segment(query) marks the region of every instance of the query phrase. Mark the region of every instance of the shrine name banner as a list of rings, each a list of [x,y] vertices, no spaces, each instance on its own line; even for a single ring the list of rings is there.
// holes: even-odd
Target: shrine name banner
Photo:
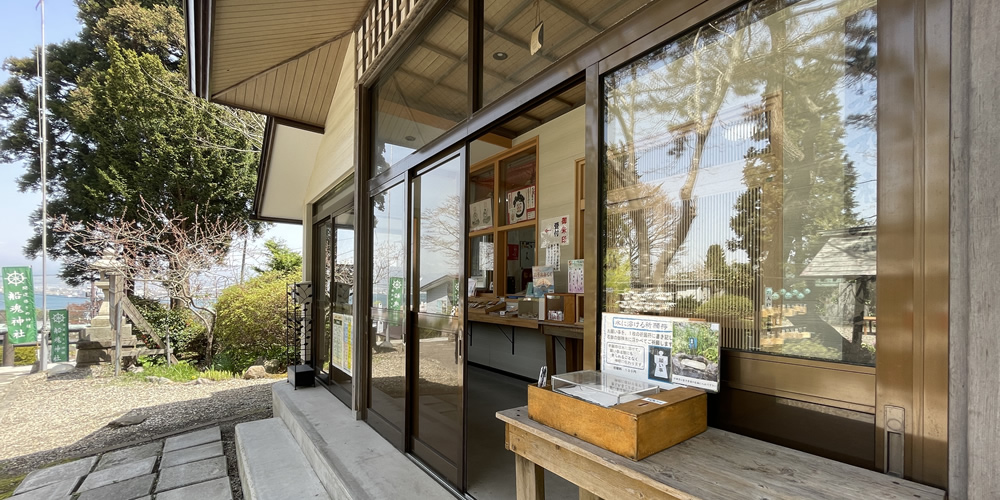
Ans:
[[[0,271],[0,278],[3,284],[3,293],[6,309],[6,322],[11,344],[35,343],[37,339],[37,332],[36,313],[34,301],[34,289],[31,267],[3,267]]]
[[[49,311],[50,338],[51,344],[50,358],[51,362],[68,362],[69,358],[69,332],[68,311],[63,309]]]
[[[670,317],[603,313],[602,318],[602,371],[628,378],[656,384],[667,389],[682,385],[714,392],[719,391],[720,324]]]

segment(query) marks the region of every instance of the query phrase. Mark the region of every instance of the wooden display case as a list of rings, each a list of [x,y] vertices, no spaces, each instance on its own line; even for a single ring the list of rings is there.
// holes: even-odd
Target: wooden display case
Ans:
[[[469,240],[476,253],[492,244],[493,258],[476,254],[475,258],[469,257],[469,276],[481,278],[484,285],[493,287],[487,292],[499,297],[523,291],[530,280],[531,267],[537,263],[538,174],[538,139],[533,138],[510,149],[470,166],[469,185]],[[484,263],[492,264],[492,269],[481,269]]]
[[[545,308],[544,315],[541,319],[545,321],[562,323],[567,324],[573,324],[577,322],[576,311],[576,294],[558,293],[547,293],[545,296]]]

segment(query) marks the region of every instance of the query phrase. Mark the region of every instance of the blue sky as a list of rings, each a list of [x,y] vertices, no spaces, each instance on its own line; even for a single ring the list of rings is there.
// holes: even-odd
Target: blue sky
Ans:
[[[23,172],[24,166],[20,164],[0,164],[0,245],[0,266],[32,265],[36,274],[36,279],[40,279],[41,269],[41,259],[31,261],[23,255],[22,247],[33,232],[28,219],[30,213],[39,206],[41,200],[39,192],[20,193],[17,188],[16,180]],[[28,56],[41,41],[40,11],[36,9],[37,0],[0,0],[0,58]],[[47,0],[46,5],[46,42],[51,44],[74,38],[81,28],[76,16],[76,4],[71,0]],[[301,226],[280,224],[271,228],[265,236],[284,240],[292,249],[301,250]],[[51,276],[58,273],[58,264],[49,263],[47,272]],[[6,81],[9,76],[7,72],[0,70],[0,81]]]

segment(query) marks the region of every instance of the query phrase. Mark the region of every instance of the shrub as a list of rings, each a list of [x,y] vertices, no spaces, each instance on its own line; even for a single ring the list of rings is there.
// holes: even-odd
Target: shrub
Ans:
[[[721,295],[709,299],[697,308],[695,315],[700,318],[704,318],[710,320],[733,319],[745,318],[752,315],[754,311],[754,307],[752,301],[746,297],[734,295]]]
[[[240,373],[259,360],[278,359],[284,354],[285,335],[286,284],[296,280],[298,272],[287,273],[276,271],[260,275],[241,285],[235,285],[224,290],[216,303],[217,318],[215,329],[215,337],[218,348],[216,367]]]
[[[32,365],[36,360],[36,354],[35,352],[36,348],[31,346],[26,346],[22,347],[14,347],[15,360],[14,365],[17,366],[23,366]],[[3,358],[2,348],[0,351],[0,364],[2,364]]]
[[[188,309],[171,309],[152,299],[137,297],[131,297],[130,299],[143,316],[161,338],[165,340],[169,330],[171,347],[174,353],[189,352],[203,352],[205,345],[205,331],[204,326],[194,319]],[[134,329],[134,334],[151,348],[155,348],[155,342],[141,331]]]

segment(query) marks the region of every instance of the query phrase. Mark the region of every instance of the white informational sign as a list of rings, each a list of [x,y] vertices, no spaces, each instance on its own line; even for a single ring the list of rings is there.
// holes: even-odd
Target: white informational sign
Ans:
[[[624,377],[653,383],[667,389],[673,388],[677,384],[715,392],[719,391],[719,324],[668,317],[603,313],[602,318],[602,371]]]
[[[353,340],[352,336],[353,330],[353,316],[342,314],[332,314],[331,337],[331,364],[348,374],[353,376]]]

